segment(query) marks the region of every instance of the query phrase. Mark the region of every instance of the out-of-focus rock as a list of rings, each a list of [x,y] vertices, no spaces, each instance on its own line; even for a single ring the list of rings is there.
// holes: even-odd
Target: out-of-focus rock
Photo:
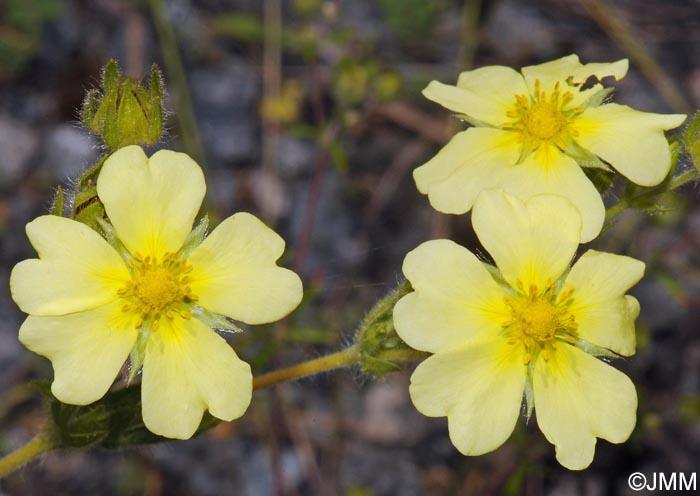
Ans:
[[[14,183],[26,172],[31,156],[35,153],[38,139],[35,133],[27,126],[6,115],[0,115],[0,165],[0,184]]]

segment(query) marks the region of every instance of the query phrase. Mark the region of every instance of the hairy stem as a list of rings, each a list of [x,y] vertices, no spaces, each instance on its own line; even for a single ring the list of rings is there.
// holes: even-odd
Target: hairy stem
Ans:
[[[652,197],[677,188],[684,185],[698,177],[698,172],[693,168],[690,169],[680,174],[668,182],[657,187],[651,188],[630,199],[626,198],[622,198],[618,203],[607,209],[605,217],[608,220],[625,210],[634,206],[636,200]]]
[[[42,431],[33,438],[26,444],[13,452],[0,459],[0,479],[18,469],[22,466],[40,455],[54,448],[46,432]]]
[[[343,350],[315,359],[285,368],[273,371],[254,378],[253,383],[254,389],[261,389],[279,383],[352,365],[359,361],[360,355],[355,347],[351,346]]]

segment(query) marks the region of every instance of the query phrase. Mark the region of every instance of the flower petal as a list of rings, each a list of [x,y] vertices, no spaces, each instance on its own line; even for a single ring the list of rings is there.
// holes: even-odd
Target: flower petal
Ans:
[[[555,445],[557,460],[564,466],[572,470],[582,470],[592,462],[597,437],[616,443],[624,442],[632,432],[636,421],[637,395],[633,384],[627,376],[601,361],[572,346],[566,345],[558,347],[548,361],[537,359],[533,376],[533,391],[538,425],[547,439]]]
[[[139,252],[144,256],[155,256],[159,258],[166,252],[177,252],[192,228],[195,217],[200,207],[206,188],[201,168],[187,154],[164,150],[157,151],[149,160],[139,146],[128,146],[118,150],[109,157],[102,168],[97,184],[97,192],[120,240],[132,254]]]
[[[523,365],[524,349],[519,345],[508,344],[506,340],[499,336],[460,348],[437,353],[420,364],[411,377],[410,396],[417,409],[426,416],[448,416],[450,438],[460,452],[466,455],[478,455],[492,451],[504,443],[512,432],[519,415],[523,396],[527,368]]]
[[[281,319],[295,309],[301,300],[303,292],[301,280],[294,272],[276,265],[276,261],[283,253],[285,244],[283,239],[256,217],[248,213],[237,213],[222,222],[192,253],[189,259],[194,268],[191,274],[191,289],[199,298],[199,304],[207,309],[250,324],[268,323]]]
[[[518,280],[526,289],[533,285],[542,290],[549,281],[556,281],[567,268],[578,246],[581,221],[578,211],[566,198],[554,195],[538,195],[525,202],[501,190],[490,190],[482,193],[478,198],[473,211],[472,220],[476,232],[483,245],[492,256],[506,281],[514,288],[518,286]]]
[[[480,261],[468,250],[448,240],[433,240],[422,244],[407,254],[403,266],[403,271],[415,291],[400,299],[395,306],[393,316],[395,328],[400,337],[415,349],[434,352],[460,345],[470,341],[498,335],[509,314],[503,300],[504,293]]]
[[[685,121],[686,115],[648,113],[635,110],[623,105],[607,104],[601,106],[587,109],[574,121],[573,128],[578,134],[576,140],[580,145],[596,154],[608,162],[622,174],[635,183],[644,186],[652,186],[661,182],[669,172],[671,163],[671,155],[669,145],[663,131],[677,127]]]
[[[40,316],[61,315],[88,310],[104,304],[117,298],[117,291],[130,277],[125,265],[115,250],[93,230],[81,223],[61,217],[48,215],[37,218],[25,226],[30,241],[41,258],[25,260],[15,265],[10,278],[10,286],[13,299],[24,312]]]
[[[107,392],[125,361],[137,337],[137,332],[128,316],[121,311],[119,300],[86,311],[62,316],[39,317],[29,316],[20,328],[19,339],[28,349],[51,360],[54,370],[53,394],[62,402],[71,404],[86,405],[99,399]]]
[[[515,105],[515,95],[527,94],[527,88],[521,75],[511,68],[503,66],[488,66],[461,73],[458,80],[457,86],[446,85],[437,81],[433,81],[422,91],[425,97],[440,104],[449,109],[466,115],[481,122],[495,126],[499,126],[511,120],[505,113]]]
[[[470,210],[476,197],[481,190],[492,188],[497,184],[503,172],[517,161],[522,144],[517,143],[517,134],[489,128],[471,128],[463,132],[459,133],[428,162],[415,170],[413,175],[420,192],[428,195],[432,206],[437,210],[445,213],[462,214]]]
[[[562,92],[570,91],[574,98],[568,103],[567,108],[573,108],[581,105],[592,96],[604,87],[597,81],[590,87],[584,90],[579,89],[585,83],[593,76],[599,80],[611,76],[618,80],[626,75],[629,64],[627,59],[622,59],[612,63],[593,63],[582,65],[577,55],[570,55],[559,59],[538,65],[523,68],[522,72],[528,87],[534,94],[535,81],[539,80],[541,90],[551,94],[558,81]]]
[[[189,439],[199,427],[205,408],[209,410],[212,415],[223,420],[230,421],[244,415],[252,398],[252,374],[248,364],[240,360],[234,351],[222,337],[195,319],[185,320],[176,315],[173,320],[163,319],[158,330],[152,333],[148,342],[144,361],[142,386],[143,419],[147,428],[154,433],[170,438]]]
[[[596,345],[605,347],[624,356],[634,355],[636,341],[634,322],[639,312],[639,305],[633,297],[625,296],[625,292],[639,281],[643,275],[645,266],[643,262],[629,257],[589,250],[575,263],[567,277],[563,290],[574,289],[574,302],[569,310],[579,324],[578,333],[579,337]]]
[[[535,195],[542,194],[549,194],[560,195],[568,199],[578,210],[582,218],[582,226],[580,236],[580,242],[585,243],[595,238],[601,231],[605,216],[605,207],[599,193],[574,160],[562,153],[557,149],[551,146],[542,146],[522,163],[509,169],[504,175],[499,186],[509,193],[525,200]]]

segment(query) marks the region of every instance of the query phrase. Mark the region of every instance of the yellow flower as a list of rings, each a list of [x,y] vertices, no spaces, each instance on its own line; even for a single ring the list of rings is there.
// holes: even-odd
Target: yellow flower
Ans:
[[[423,92],[426,97],[458,113],[475,126],[458,134],[432,159],[413,173],[419,192],[428,195],[432,206],[443,213],[461,214],[470,210],[479,192],[485,189],[499,187],[525,200],[536,194],[551,193],[567,197],[579,210],[583,218],[582,242],[591,241],[600,231],[604,220],[605,208],[598,192],[579,166],[608,168],[601,158],[634,183],[650,187],[661,182],[669,172],[672,157],[663,131],[679,126],[685,119],[685,115],[666,115],[640,112],[623,105],[601,103],[611,90],[603,88],[599,80],[609,76],[619,79],[625,75],[628,67],[627,60],[582,65],[575,54],[548,63],[523,68],[521,74],[508,67],[489,66],[461,73],[455,87],[432,81]]]
[[[21,261],[12,271],[10,283],[13,299],[28,316],[20,330],[19,340],[31,350],[52,360],[55,374],[52,391],[63,402],[82,405],[96,401],[107,392],[132,349],[143,356],[142,399],[144,424],[154,433],[173,438],[189,438],[195,432],[206,408],[217,418],[230,421],[244,414],[252,397],[252,377],[249,365],[240,360],[226,341],[202,322],[228,317],[254,325],[278,320],[289,313],[299,304],[303,290],[298,275],[274,264],[284,250],[284,241],[255,217],[246,213],[237,213],[224,221],[196,247],[188,237],[205,192],[204,176],[198,165],[185,154],[162,150],[148,158],[137,145],[119,149],[105,161],[96,187],[118,239],[111,244],[82,223],[56,216],[42,216],[27,225],[26,231],[40,258]]]
[[[597,436],[616,444],[627,440],[635,424],[637,400],[634,386],[625,375],[591,355],[633,355],[635,348],[634,321],[640,309],[637,300],[624,293],[643,276],[644,263],[628,257],[589,250],[568,270],[578,245],[581,221],[576,208],[564,197],[539,194],[524,202],[499,190],[482,192],[473,210],[473,224],[481,242],[494,259],[498,269],[482,263],[470,251],[448,240],[430,240],[407,254],[402,270],[415,290],[395,304],[394,319],[397,332],[412,348],[435,353],[418,366],[411,378],[410,394],[415,407],[426,416],[447,416],[450,436],[454,445],[465,455],[479,455],[496,449],[510,436],[521,410],[524,392],[529,407],[534,403],[537,422],[545,437],[555,445],[557,460],[568,469],[583,469],[591,463]]]

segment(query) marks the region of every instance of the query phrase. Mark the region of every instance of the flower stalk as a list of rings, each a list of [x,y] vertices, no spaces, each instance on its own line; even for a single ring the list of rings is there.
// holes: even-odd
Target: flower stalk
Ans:
[[[23,446],[0,459],[0,479],[13,472],[32,460],[54,448],[49,436],[45,431],[42,431]]]
[[[656,187],[647,189],[632,197],[622,197],[619,202],[607,209],[605,217],[607,221],[629,208],[636,208],[638,204],[644,203],[645,205],[651,199],[664,193],[672,191],[698,178],[698,170],[691,168],[668,181]]]
[[[261,389],[276,384],[328,371],[353,365],[359,362],[360,356],[356,346],[354,345],[340,351],[308,361],[267,373],[259,376],[253,379],[253,389]]]

